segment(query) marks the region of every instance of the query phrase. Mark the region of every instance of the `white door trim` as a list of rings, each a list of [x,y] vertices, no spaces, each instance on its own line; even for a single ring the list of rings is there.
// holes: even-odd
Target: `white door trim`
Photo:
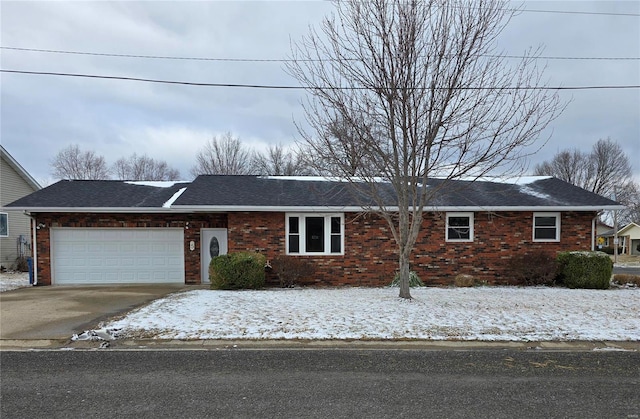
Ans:
[[[208,269],[211,258],[210,249],[212,236],[217,238],[219,255],[223,255],[227,253],[228,247],[228,233],[226,228],[204,228],[200,230],[200,251],[201,281],[204,285],[210,283],[208,273]]]

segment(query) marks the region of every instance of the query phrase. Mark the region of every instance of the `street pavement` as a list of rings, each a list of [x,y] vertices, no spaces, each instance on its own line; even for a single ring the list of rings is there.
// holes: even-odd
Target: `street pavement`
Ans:
[[[444,351],[416,350],[291,350],[212,350],[170,351],[159,350],[53,351],[1,351],[2,376],[0,416],[4,418],[108,418],[121,417],[158,418],[162,417],[199,418],[289,417],[294,418],[425,418],[640,418],[640,354],[636,352],[608,351],[470,350]]]

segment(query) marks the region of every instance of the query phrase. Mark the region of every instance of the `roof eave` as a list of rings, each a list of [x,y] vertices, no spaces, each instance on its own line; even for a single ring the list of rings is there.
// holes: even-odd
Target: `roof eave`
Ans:
[[[376,211],[377,207],[347,206],[178,206],[174,205],[170,207],[3,207],[2,210],[19,211],[26,211],[32,213],[166,213],[219,212],[357,212]],[[465,212],[503,212],[507,211],[518,212],[562,212],[575,211],[580,212],[624,209],[626,207],[619,205],[611,205],[609,206],[511,206],[431,206],[425,208],[425,212],[450,212],[454,211]],[[389,206],[384,209],[390,211],[398,211],[398,206]]]
[[[179,213],[186,212],[170,208],[162,207],[115,207],[111,208],[99,207],[5,207],[6,210],[25,211],[31,213],[173,213],[177,212]]]
[[[172,209],[179,210],[183,212],[329,212],[333,211],[350,212],[360,212],[372,210],[375,211],[377,207],[349,206],[172,206]],[[430,212],[466,211],[469,212],[496,212],[511,211],[522,212],[537,211],[544,212],[549,211],[560,212],[575,211],[582,212],[587,211],[620,210],[626,208],[620,205],[598,206],[585,205],[587,206],[537,206],[533,207],[529,206],[433,206],[425,207],[425,211]],[[389,206],[384,208],[389,211],[398,211],[398,206]]]

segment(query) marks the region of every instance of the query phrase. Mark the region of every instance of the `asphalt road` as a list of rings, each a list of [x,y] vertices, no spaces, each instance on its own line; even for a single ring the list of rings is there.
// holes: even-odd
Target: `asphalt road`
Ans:
[[[181,418],[276,417],[307,418],[394,418],[398,417],[459,418],[640,418],[640,352],[573,352],[490,350],[455,351],[395,350],[264,350],[160,351],[107,351],[56,351],[0,352],[1,372],[1,418],[114,418],[125,417],[148,418],[166,417]]]
[[[613,273],[616,274],[640,275],[640,266],[636,266],[638,267],[614,267],[613,269]]]

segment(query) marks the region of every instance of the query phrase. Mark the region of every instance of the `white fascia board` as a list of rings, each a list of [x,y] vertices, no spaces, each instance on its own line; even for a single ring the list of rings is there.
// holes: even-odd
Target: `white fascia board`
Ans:
[[[346,206],[171,206],[170,208],[156,207],[77,207],[9,207],[5,210],[26,211],[30,213],[70,213],[74,212],[81,213],[172,213],[215,212],[361,212],[376,211],[376,207]],[[613,205],[609,206],[541,206],[533,207],[511,206],[493,206],[489,207],[471,206],[457,206],[425,207],[424,212],[498,212],[511,211],[515,212],[548,211],[562,212],[577,211],[587,211],[620,210],[626,208],[621,205]],[[385,211],[398,211],[398,206],[385,207]]]
[[[357,212],[376,211],[378,207],[344,206],[340,207],[336,206],[172,206],[172,209],[184,212]],[[523,212],[539,211],[543,212],[548,211],[562,212],[577,211],[591,211],[614,210],[624,209],[624,206],[614,205],[610,206],[541,206],[533,207],[511,206],[493,206],[489,207],[471,206],[454,206],[432,207],[425,207],[424,212],[450,212],[454,211],[471,212],[502,212],[506,211]],[[385,208],[386,211],[398,211],[398,206],[390,206]]]
[[[359,206],[172,206],[172,209],[181,211],[182,212],[361,212],[366,210]]]
[[[179,213],[190,212],[188,211],[177,211],[170,208],[150,207],[112,207],[108,208],[102,207],[10,207],[7,209],[25,211],[29,213]]]

